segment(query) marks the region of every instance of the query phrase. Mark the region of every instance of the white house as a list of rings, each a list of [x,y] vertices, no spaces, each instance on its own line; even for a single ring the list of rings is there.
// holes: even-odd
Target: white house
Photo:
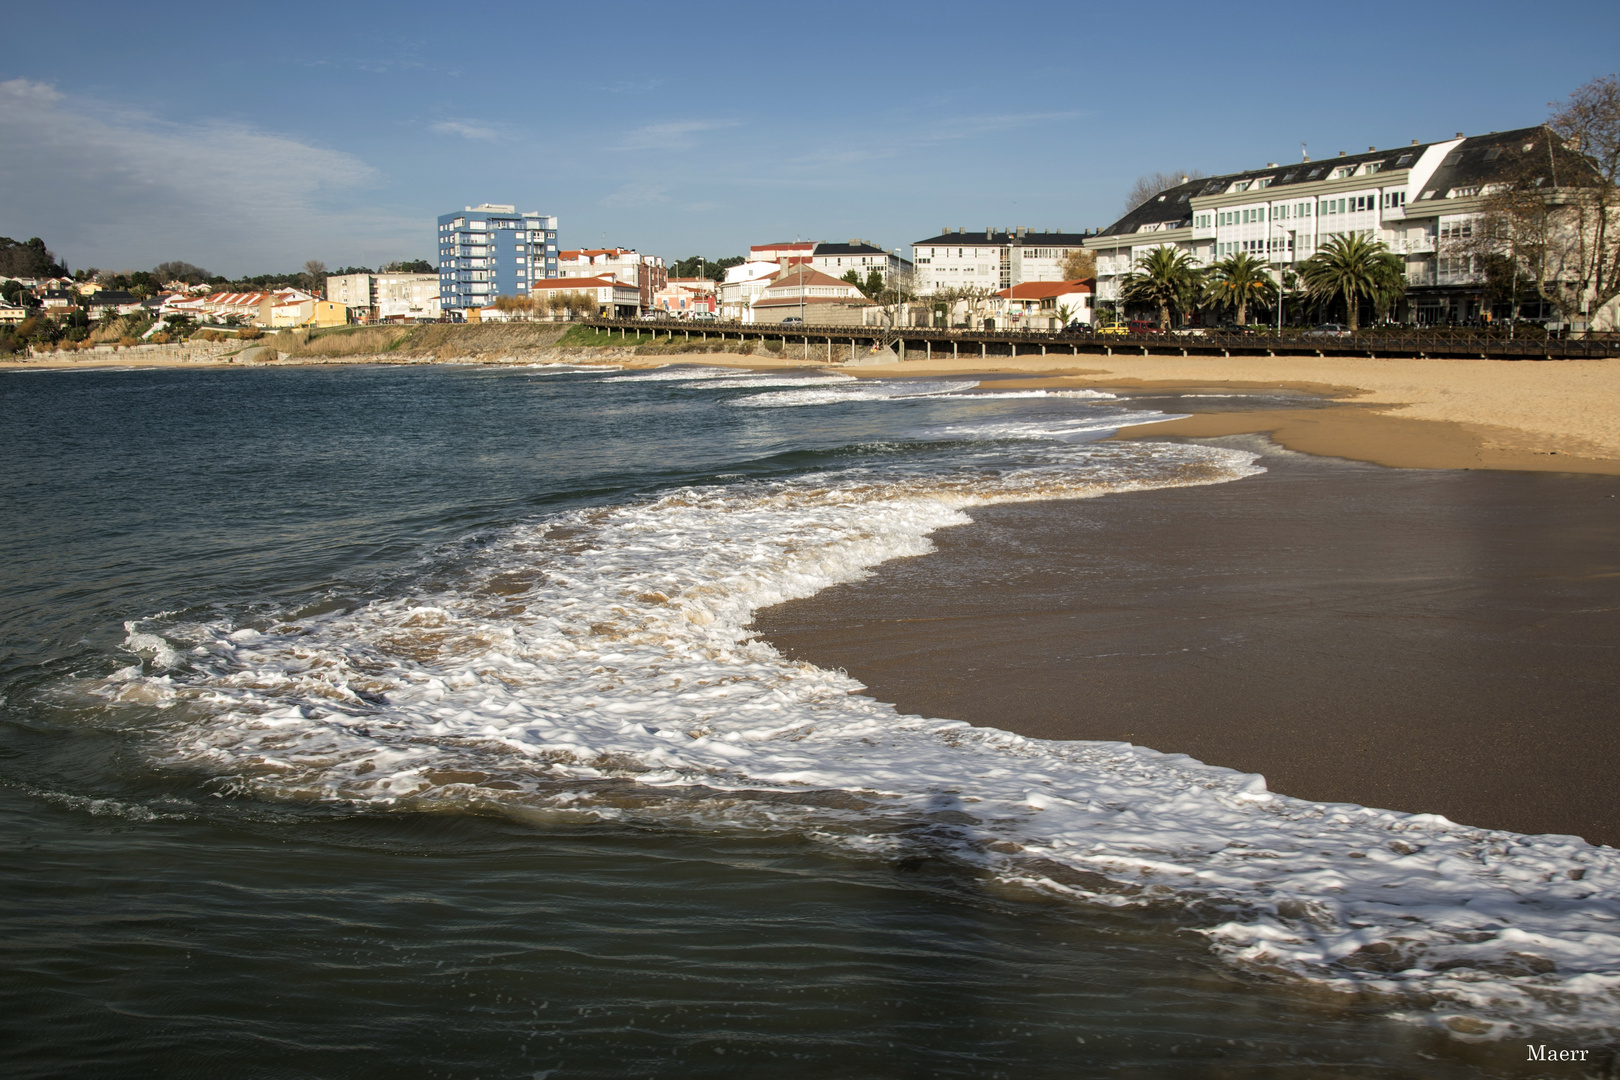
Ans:
[[[925,295],[941,290],[977,290],[988,293],[1030,281],[1059,281],[1065,278],[1065,262],[1073,252],[1083,249],[1089,235],[1020,227],[1009,229],[988,228],[980,233],[947,228],[938,235],[912,244],[918,293]]]

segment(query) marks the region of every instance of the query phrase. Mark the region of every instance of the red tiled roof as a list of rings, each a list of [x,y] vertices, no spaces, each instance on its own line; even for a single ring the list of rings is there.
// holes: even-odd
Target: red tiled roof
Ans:
[[[1044,299],[1064,295],[1093,292],[1089,279],[1075,279],[1077,280],[1050,282],[1024,282],[1007,289],[1000,290],[996,295],[1005,299]]]

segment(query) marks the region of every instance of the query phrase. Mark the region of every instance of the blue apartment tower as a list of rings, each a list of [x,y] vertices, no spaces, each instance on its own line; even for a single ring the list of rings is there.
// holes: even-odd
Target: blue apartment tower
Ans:
[[[557,277],[557,218],[533,212],[518,213],[513,205],[485,204],[438,217],[438,259],[441,308],[445,317],[464,322],[466,309],[486,306],[501,296],[528,297],[531,280]]]

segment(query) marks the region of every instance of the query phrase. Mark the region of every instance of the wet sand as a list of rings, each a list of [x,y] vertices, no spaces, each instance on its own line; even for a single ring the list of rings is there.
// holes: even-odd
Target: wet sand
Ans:
[[[1123,740],[1266,776],[1273,790],[1297,797],[1438,814],[1469,825],[1578,836],[1620,846],[1620,588],[1620,478],[1599,475],[1389,468],[1289,452],[1251,435],[1220,442],[1269,449],[1266,474],[1224,485],[977,509],[973,525],[936,533],[937,553],[883,565],[870,579],[761,612],[755,627],[786,654],[846,671],[905,712],[954,718],[1041,738]]]

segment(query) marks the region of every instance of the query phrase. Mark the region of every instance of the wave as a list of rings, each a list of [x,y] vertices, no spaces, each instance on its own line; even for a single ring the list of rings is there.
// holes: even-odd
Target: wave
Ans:
[[[944,719],[908,716],[865,696],[849,676],[790,661],[748,631],[755,610],[860,578],[884,560],[927,553],[932,531],[965,523],[972,506],[1229,482],[1261,471],[1250,452],[1185,444],[979,441],[941,465],[922,456],[777,480],[692,486],[629,504],[574,510],[510,530],[407,591],[349,611],[242,626],[224,621],[131,623],[126,646],[142,660],[99,683],[97,694],[142,714],[160,762],[206,771],[222,785],[259,796],[403,808],[494,810],[539,821],[585,817],[791,831],[888,859],[937,854],[997,879],[1101,905],[1170,908],[1192,919],[1218,955],[1251,972],[1387,1000],[1396,1014],[1467,1038],[1504,1037],[1540,1028],[1612,1033],[1620,1016],[1620,854],[1570,837],[1530,837],[1457,825],[1441,817],[1304,801],[1269,793],[1262,778],[1123,743],[1042,741]]]
[[[960,381],[934,381],[917,379],[893,380],[860,380],[850,385],[774,391],[731,400],[729,404],[742,407],[767,408],[793,407],[851,402],[936,397],[971,389],[979,385],[978,380]]]

